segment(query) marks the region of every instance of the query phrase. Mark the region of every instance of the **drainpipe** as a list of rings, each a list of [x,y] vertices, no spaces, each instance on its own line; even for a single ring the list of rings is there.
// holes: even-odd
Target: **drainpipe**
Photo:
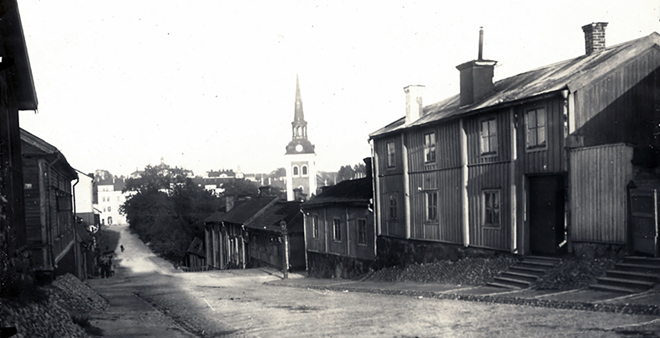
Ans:
[[[73,239],[74,243],[73,246],[74,254],[75,260],[74,258],[74,263],[76,267],[76,270],[79,275],[83,275],[80,270],[79,262],[80,258],[78,253],[77,238],[77,228],[76,226],[77,222],[76,207],[76,203],[75,187],[79,182],[79,177],[77,177],[75,182],[72,187],[72,197],[73,221],[72,227],[73,235]],[[80,276],[81,280],[87,276]]]
[[[51,265],[53,269],[53,278],[54,280],[55,269],[56,267],[55,256],[53,252],[53,243],[54,243],[52,227],[53,226],[52,221],[50,218],[51,213],[50,212],[50,198],[49,198],[51,186],[51,170],[52,166],[58,162],[61,157],[61,153],[57,152],[57,158],[52,162],[47,164],[47,176],[46,195],[47,215],[47,221],[48,223],[46,227],[49,233],[49,241],[48,246],[50,249],[50,255]]]
[[[570,186],[570,146],[568,143],[571,131],[574,126],[574,117],[570,115],[570,102],[573,98],[568,89],[563,89],[561,93],[563,99],[562,106],[562,113],[564,121],[564,148],[565,164],[568,174],[566,178],[565,203],[564,221],[566,234],[566,241],[568,253],[573,253],[572,237],[571,216]]]

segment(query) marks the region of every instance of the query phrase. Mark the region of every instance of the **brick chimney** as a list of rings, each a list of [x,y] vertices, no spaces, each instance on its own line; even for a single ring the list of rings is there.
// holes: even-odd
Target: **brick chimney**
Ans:
[[[464,106],[472,104],[493,91],[493,81],[494,67],[497,61],[483,59],[483,28],[481,28],[479,34],[479,46],[478,59],[466,62],[456,67],[460,73],[460,106]]]
[[[373,177],[372,174],[372,161],[371,157],[367,157],[362,160],[365,162],[366,179],[367,178],[371,179]]]
[[[407,126],[418,119],[423,115],[423,101],[422,99],[425,86],[421,85],[410,85],[406,87],[405,86],[404,90],[406,97],[406,110],[405,125]]]
[[[597,52],[605,48],[605,29],[608,24],[609,23],[603,22],[594,23],[588,24],[582,27],[585,37],[585,49],[586,55],[590,55],[595,52]]]

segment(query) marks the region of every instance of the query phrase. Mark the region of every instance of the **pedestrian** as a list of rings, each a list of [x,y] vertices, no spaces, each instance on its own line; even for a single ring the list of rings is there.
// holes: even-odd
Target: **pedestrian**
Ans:
[[[122,245],[120,245],[120,248],[123,253],[124,251],[124,246]]]

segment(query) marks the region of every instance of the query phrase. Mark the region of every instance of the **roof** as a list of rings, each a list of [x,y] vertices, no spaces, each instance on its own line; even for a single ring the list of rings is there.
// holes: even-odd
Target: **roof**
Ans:
[[[328,204],[339,203],[368,204],[370,199],[373,197],[372,178],[366,177],[364,178],[342,181],[335,185],[327,188],[319,194],[315,196],[308,201],[302,204],[302,208],[309,207],[314,207]]]
[[[303,228],[302,215],[300,211],[301,201],[286,201],[280,200],[267,206],[257,215],[245,223],[245,228],[247,228],[277,232],[281,232],[280,221],[286,221],[288,232],[302,232]]]
[[[495,82],[492,94],[488,95],[471,105],[459,107],[459,93],[443,100],[424,107],[423,116],[408,126],[404,125],[405,117],[401,118],[370,134],[370,138],[379,137],[404,128],[420,126],[439,121],[446,120],[510,104],[556,92],[566,89],[574,91],[588,85],[614,69],[653,48],[660,48],[660,35],[655,32],[647,36],[603,49],[598,52],[545,66],[507,78]]]
[[[7,67],[16,88],[15,94],[18,110],[37,110],[37,97],[30,64],[28,54],[24,33],[17,2],[16,0],[3,0],[0,4],[0,38],[5,48],[3,51],[3,59],[0,65],[0,69]]]
[[[46,159],[60,169],[62,173],[66,174],[68,178],[72,180],[78,178],[77,172],[68,162],[65,157],[57,148],[40,138],[21,128],[20,133],[21,142],[25,144],[21,148],[23,156],[33,156]],[[34,153],[29,153],[29,151],[37,151]]]
[[[240,205],[235,207],[229,211],[222,217],[221,222],[224,222],[238,224],[244,224],[253,217],[261,210],[271,203],[273,203],[279,199],[279,198],[271,196],[261,196],[259,197],[253,198]]]
[[[187,250],[187,254],[188,253],[194,254],[201,257],[205,257],[204,243],[199,237],[195,237],[191,243]]]

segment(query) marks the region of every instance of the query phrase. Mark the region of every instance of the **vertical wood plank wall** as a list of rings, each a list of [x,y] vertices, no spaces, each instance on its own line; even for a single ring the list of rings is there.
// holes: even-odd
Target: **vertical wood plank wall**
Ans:
[[[623,244],[627,239],[627,195],[626,186],[632,178],[632,166],[631,162],[633,153],[632,147],[620,144],[574,149],[570,153],[570,188],[572,236],[572,241],[581,241]]]

